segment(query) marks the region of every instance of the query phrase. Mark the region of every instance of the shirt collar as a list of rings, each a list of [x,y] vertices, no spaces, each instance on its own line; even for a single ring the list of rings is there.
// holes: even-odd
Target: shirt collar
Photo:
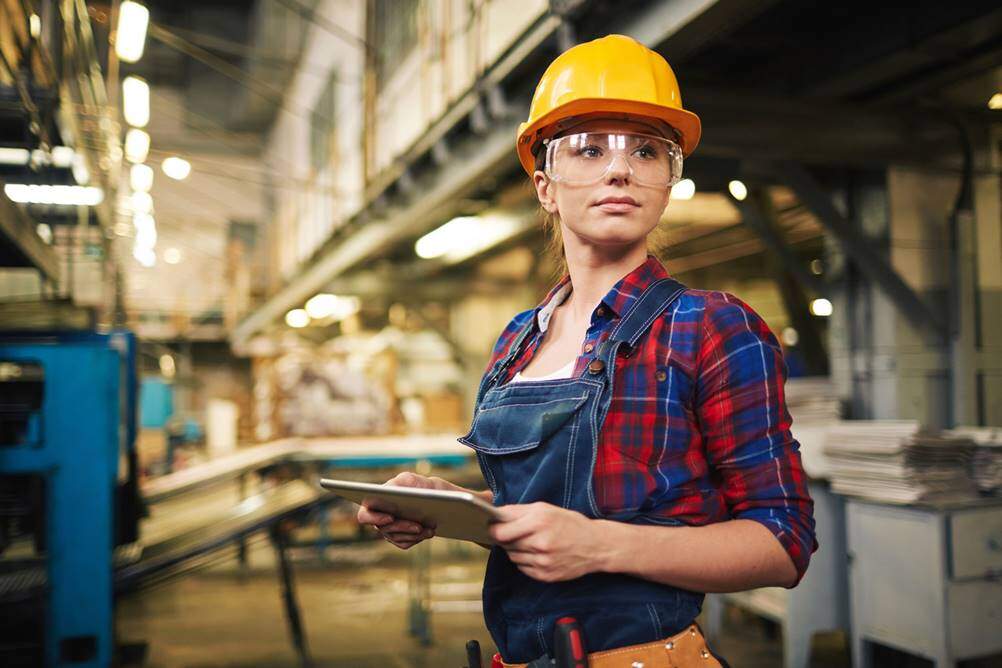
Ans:
[[[662,263],[654,255],[648,254],[645,261],[622,278],[608,291],[601,301],[615,315],[620,317],[626,313],[649,286],[661,279],[670,277],[669,273]],[[551,317],[556,308],[565,301],[572,291],[569,274],[564,274],[555,286],[551,288],[545,298],[536,308],[536,321],[539,331],[545,332]]]

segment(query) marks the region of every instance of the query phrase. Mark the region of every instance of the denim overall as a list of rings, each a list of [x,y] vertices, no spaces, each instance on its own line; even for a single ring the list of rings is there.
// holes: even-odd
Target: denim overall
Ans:
[[[581,377],[498,384],[503,372],[514,360],[532,328],[531,320],[517,336],[509,354],[500,360],[485,374],[480,386],[470,432],[459,441],[475,449],[483,474],[493,493],[495,505],[546,502],[582,513],[588,517],[640,524],[681,525],[680,521],[646,516],[636,509],[604,515],[595,502],[592,479],[600,431],[611,402],[616,357],[621,348],[627,353],[686,287],[671,279],[663,279],[649,286],[597,350]],[[494,545],[489,556],[483,591],[485,623],[505,662],[523,663],[551,653],[555,620],[569,614],[581,623],[589,652],[654,641],[672,635],[691,624],[700,611],[703,595],[623,574],[591,573],[570,581],[546,583],[532,579],[514,565],[503,548]]]

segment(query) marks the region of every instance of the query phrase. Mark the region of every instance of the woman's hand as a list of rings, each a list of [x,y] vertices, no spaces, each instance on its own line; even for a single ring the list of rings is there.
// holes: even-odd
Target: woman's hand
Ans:
[[[407,549],[434,535],[435,527],[426,526],[416,522],[397,518],[392,515],[362,505],[357,514],[358,523],[372,525],[385,540],[402,549]],[[461,488],[439,477],[428,477],[410,472],[402,472],[383,484],[450,491],[459,491]]]
[[[492,537],[508,554],[510,559],[525,574],[539,581],[548,582],[570,580],[600,569],[601,550],[597,549],[599,544],[595,532],[599,527],[595,521],[580,513],[543,502],[508,505],[498,507],[503,519],[491,525],[489,530]]]

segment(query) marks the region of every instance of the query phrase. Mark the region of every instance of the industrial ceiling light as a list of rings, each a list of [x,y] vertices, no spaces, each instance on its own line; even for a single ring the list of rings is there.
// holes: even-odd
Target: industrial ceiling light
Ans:
[[[130,196],[130,202],[133,214],[152,214],[153,210],[153,200],[151,195],[147,192],[137,191]]]
[[[159,359],[159,365],[162,375],[166,378],[170,379],[174,377],[176,373],[176,365],[173,356],[169,354],[162,354]]]
[[[130,128],[126,134],[125,141],[125,154],[127,159],[133,163],[145,163],[150,146],[150,138],[149,134],[142,130],[137,128]]]
[[[748,193],[747,188],[743,182],[739,180],[731,180],[728,184],[728,190],[735,200],[742,201],[746,199]]]
[[[191,165],[188,161],[176,156],[171,156],[163,160],[161,166],[164,173],[169,177],[176,180],[183,180],[191,173]]]
[[[67,146],[56,146],[52,148],[50,153],[53,166],[60,168],[67,168],[71,167],[76,152],[71,148]]]
[[[147,165],[143,164],[135,164],[131,167],[130,174],[130,185],[133,190],[139,192],[148,192],[152,189],[154,174],[153,169]]]
[[[519,218],[499,213],[484,213],[477,216],[464,216],[455,218],[421,237],[415,244],[415,251],[419,257],[426,259],[439,258],[447,262],[458,262],[494,245],[517,232],[521,224]]]
[[[123,114],[127,123],[131,126],[141,128],[147,125],[150,117],[149,86],[145,80],[135,76],[129,76],[124,79],[122,84]]]
[[[156,262],[156,252],[151,248],[135,246],[133,250],[133,256],[143,267],[148,268],[155,266]]]
[[[304,309],[292,309],[286,314],[285,321],[288,326],[294,328],[303,328],[310,324],[310,317]]]
[[[119,59],[125,62],[134,63],[140,59],[143,53],[149,19],[149,10],[144,6],[131,0],[127,0],[119,7],[119,13],[115,47],[116,53]]]
[[[812,301],[810,305],[810,310],[813,315],[821,317],[830,317],[833,311],[833,306],[831,302],[824,298],[819,298]]]
[[[338,307],[338,296],[331,294],[323,293],[316,295],[307,301],[305,305],[305,310],[311,319],[322,319],[330,316],[334,314]]]
[[[24,184],[10,183],[4,185],[4,192],[9,199],[17,203],[77,206],[95,206],[103,200],[103,190],[96,187],[80,186]]]
[[[90,176],[85,157],[82,153],[76,153],[74,156],[71,169],[74,179],[78,185],[85,185],[89,182]]]
[[[677,200],[689,200],[694,196],[696,188],[694,181],[687,178],[679,181],[671,190],[670,199]]]
[[[157,240],[157,234],[156,225],[154,217],[148,214],[138,214],[133,217],[133,224],[135,228],[135,246],[138,247],[151,249],[155,247]]]
[[[0,147],[0,164],[13,165],[24,165],[28,164],[31,154],[28,149],[7,147]]]
[[[34,39],[38,39],[41,34],[41,20],[39,15],[35,13],[32,13],[29,18],[29,28],[30,34]]]
[[[172,247],[165,249],[163,256],[164,261],[168,264],[175,265],[180,263],[182,259],[182,254],[179,249]]]
[[[989,109],[996,110],[1002,109],[1002,92],[997,92],[989,99],[988,104]]]

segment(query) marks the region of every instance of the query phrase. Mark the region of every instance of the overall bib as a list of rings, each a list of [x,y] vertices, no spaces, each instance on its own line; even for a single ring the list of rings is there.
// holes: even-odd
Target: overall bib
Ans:
[[[475,449],[482,472],[494,495],[494,505],[546,502],[596,518],[640,524],[681,525],[681,521],[647,516],[638,509],[629,509],[605,516],[596,504],[592,482],[600,431],[611,402],[617,353],[628,353],[656,320],[686,288],[676,281],[665,279],[650,285],[602,343],[580,377],[498,384],[505,370],[514,361],[532,326],[531,320],[517,336],[511,350],[486,373],[479,388],[470,432],[458,440]],[[592,573],[570,581],[546,583],[531,579],[512,564],[505,549],[494,545],[489,556],[483,591],[483,607],[487,627],[505,662],[520,663],[551,653],[555,620],[571,614],[581,623],[588,650],[593,652],[663,639],[689,626],[699,613],[704,595],[622,574]]]

